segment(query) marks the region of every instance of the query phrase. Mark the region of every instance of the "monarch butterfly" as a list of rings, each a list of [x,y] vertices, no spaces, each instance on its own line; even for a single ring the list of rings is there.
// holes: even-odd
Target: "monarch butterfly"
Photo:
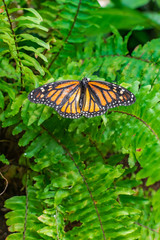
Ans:
[[[124,88],[118,85],[111,83],[103,81],[90,81],[90,79],[85,77],[81,81],[75,80],[69,80],[59,81],[47,84],[37,88],[30,92],[28,98],[31,102],[43,104],[47,105],[55,109],[62,117],[67,118],[78,118],[82,116],[82,115],[88,118],[98,116],[104,114],[108,109],[123,105],[126,106],[133,104],[136,100],[135,96],[131,92]]]

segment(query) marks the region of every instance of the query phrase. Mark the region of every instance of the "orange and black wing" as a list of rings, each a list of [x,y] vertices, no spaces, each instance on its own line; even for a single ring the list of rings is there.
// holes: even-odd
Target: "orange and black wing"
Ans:
[[[118,85],[111,83],[103,81],[88,81],[87,87],[85,93],[83,101],[82,114],[86,117],[92,117],[101,115],[105,113],[109,108],[113,108],[119,106],[123,106],[121,105],[127,106],[133,104],[136,100],[135,96],[131,92],[124,88]]]
[[[44,104],[53,108],[62,116],[66,118],[79,118],[81,115],[81,111],[79,106],[79,102],[81,94],[81,86],[79,81],[69,80],[65,80],[67,81],[59,81],[52,83],[47,84],[35,89],[28,95],[28,99],[32,102],[37,103]]]

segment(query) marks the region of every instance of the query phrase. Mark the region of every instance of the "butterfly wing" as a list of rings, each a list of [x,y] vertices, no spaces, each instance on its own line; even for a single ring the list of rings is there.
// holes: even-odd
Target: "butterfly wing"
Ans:
[[[81,111],[79,106],[79,102],[81,94],[81,86],[79,81],[69,80],[65,80],[67,81],[59,81],[52,83],[47,84],[35,89],[28,95],[28,99],[32,102],[37,103],[44,104],[53,108],[62,116],[66,118],[79,118],[81,115]]]
[[[118,85],[111,83],[103,81],[88,81],[88,82],[85,93],[83,102],[82,113],[85,117],[92,117],[101,115],[105,113],[109,108],[113,108],[119,106],[123,106],[121,105],[127,106],[133,104],[136,100],[135,96],[129,91],[126,89]]]

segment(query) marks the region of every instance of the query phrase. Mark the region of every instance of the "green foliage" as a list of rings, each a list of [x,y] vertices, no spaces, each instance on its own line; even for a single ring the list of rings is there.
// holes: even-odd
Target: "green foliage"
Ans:
[[[5,164],[9,165],[9,163],[8,158],[7,160],[4,154],[1,154],[0,157],[0,161]]]
[[[13,8],[9,3],[6,7],[0,7],[3,11],[0,16],[0,117],[2,129],[9,129],[13,136],[17,139],[21,152],[17,159],[17,163],[24,168],[24,175],[22,181],[27,193],[22,196],[15,196],[5,201],[5,207],[12,210],[6,214],[8,228],[12,234],[8,236],[7,240],[17,239],[44,240],[59,239],[67,240],[82,239],[113,239],[117,240],[126,239],[144,239],[159,240],[158,230],[160,226],[159,196],[160,192],[147,187],[160,181],[159,171],[160,167],[160,130],[159,126],[160,120],[160,72],[159,68],[160,44],[159,36],[143,45],[139,45],[132,51],[127,47],[135,32],[142,34],[142,28],[159,29],[159,15],[155,11],[156,21],[151,20],[148,12],[141,12],[135,9],[148,3],[148,1],[118,1],[119,5],[114,1],[107,7],[102,10],[96,0],[88,1],[55,0],[57,1],[33,1],[34,8],[28,7],[24,1],[17,1]],[[51,108],[29,102],[27,98],[28,93],[35,88],[45,83],[65,79],[81,80],[84,75],[95,80],[99,79],[117,83],[127,88],[135,94],[137,101],[132,106],[115,108],[104,115],[95,118],[65,119],[61,117]],[[4,164],[8,164],[10,159],[5,152],[0,157],[0,161]],[[129,30],[123,38],[117,29]]]

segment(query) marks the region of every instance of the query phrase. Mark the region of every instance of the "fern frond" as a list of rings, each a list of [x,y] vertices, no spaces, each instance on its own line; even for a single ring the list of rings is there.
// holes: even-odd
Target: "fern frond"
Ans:
[[[10,240],[16,239],[19,240],[26,238],[33,240],[39,239],[43,239],[38,235],[37,230],[41,228],[40,223],[37,226],[38,220],[38,216],[40,213],[42,209],[40,207],[41,204],[39,200],[35,199],[35,192],[33,188],[28,186],[27,191],[27,196],[23,196],[13,197],[7,200],[5,204],[6,208],[10,208],[12,211],[7,213],[6,216],[7,220],[7,224],[11,227],[9,227],[10,232],[15,232],[15,233],[8,236],[7,239]]]
[[[160,140],[159,117],[160,88],[159,79],[159,39],[152,40],[143,46],[137,46],[129,56],[128,41],[132,36],[133,30],[123,38],[116,28],[110,25],[110,20],[116,20],[117,27],[121,28],[117,19],[123,19],[122,13],[129,13],[124,19],[131,19],[126,26],[127,29],[138,24],[147,27],[149,23],[153,23],[148,17],[134,10],[111,8],[100,9],[97,0],[87,1],[57,0],[53,1],[33,2],[34,8],[26,8],[26,4],[18,2],[17,8],[10,8],[5,5],[5,9],[0,16],[0,78],[0,114],[1,126],[9,130],[16,138],[22,154],[15,157],[17,164],[29,169],[22,181],[26,191],[24,195],[11,198],[6,201],[5,207],[12,210],[6,214],[7,224],[11,233],[6,239],[43,239],[47,240],[56,239],[113,239],[117,240],[126,239],[147,239],[158,240],[159,218],[159,211],[157,205],[159,193],[146,187],[160,180],[159,173]],[[117,83],[132,91],[136,96],[136,102],[131,106],[114,108],[104,115],[90,119],[82,118],[74,120],[62,118],[51,108],[29,102],[27,98],[28,93],[34,88],[49,82],[67,79],[81,80],[85,76],[89,77],[94,80],[104,80]],[[7,164],[11,157],[4,152],[0,157],[0,161]],[[109,20],[102,21],[105,17]],[[113,31],[109,36],[108,31]],[[154,28],[158,29],[158,23]],[[21,15],[17,14],[20,9]],[[106,16],[106,12],[110,14]],[[130,16],[138,16],[134,18]]]

